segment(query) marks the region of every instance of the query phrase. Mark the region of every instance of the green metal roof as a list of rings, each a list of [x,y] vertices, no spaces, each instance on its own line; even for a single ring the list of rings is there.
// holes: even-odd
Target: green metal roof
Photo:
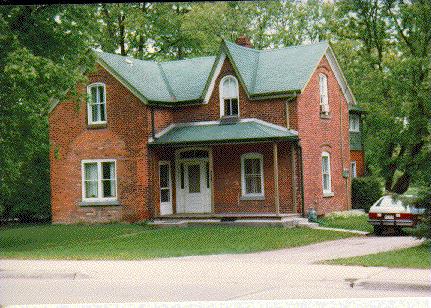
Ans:
[[[304,87],[317,65],[329,46],[330,45],[326,41],[315,44],[296,46],[278,49],[264,50],[259,51],[234,44],[226,41],[226,46],[233,61],[240,74],[249,94],[252,95],[258,95],[272,93],[299,91]]]
[[[207,85],[210,81],[217,65],[215,56],[194,58],[184,60],[163,62],[147,61],[96,51],[100,62],[104,66],[115,76],[130,88],[138,97],[150,103],[176,106],[196,101],[202,101],[206,93]],[[243,47],[227,41],[223,41],[221,51],[227,54],[235,69],[249,96],[256,97],[274,94],[297,92],[301,91],[329,46],[328,42],[322,42],[315,44],[289,47],[280,49],[259,50]]]
[[[297,139],[297,132],[280,127],[258,120],[252,120],[244,121],[244,120],[234,124],[220,124],[217,122],[204,124],[199,122],[179,125],[172,128],[159,137],[149,143],[151,145],[171,145],[194,144],[225,143],[232,143],[252,141],[288,140]]]

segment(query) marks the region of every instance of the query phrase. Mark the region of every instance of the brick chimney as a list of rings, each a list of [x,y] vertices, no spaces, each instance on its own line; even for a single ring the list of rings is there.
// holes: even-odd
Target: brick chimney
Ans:
[[[250,40],[247,36],[243,35],[241,35],[236,39],[235,43],[238,45],[249,48],[252,48],[253,46]]]

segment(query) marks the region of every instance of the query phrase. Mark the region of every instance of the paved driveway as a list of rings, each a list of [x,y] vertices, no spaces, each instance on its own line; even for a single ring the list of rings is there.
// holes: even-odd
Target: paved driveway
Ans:
[[[335,298],[431,296],[430,270],[391,269],[379,267],[372,268],[311,264],[316,261],[330,258],[352,256],[416,245],[421,242],[408,237],[361,237],[328,242],[297,248],[258,253],[238,255],[199,256],[138,261],[72,261],[0,260],[0,304],[51,303],[78,303],[168,301],[277,299],[308,298]]]

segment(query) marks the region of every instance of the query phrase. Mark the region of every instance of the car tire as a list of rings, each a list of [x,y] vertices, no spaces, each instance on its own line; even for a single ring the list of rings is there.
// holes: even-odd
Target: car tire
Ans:
[[[398,235],[403,235],[403,232],[401,227],[397,226],[398,227],[394,227],[394,234],[400,236]]]
[[[383,227],[381,226],[373,226],[374,232],[374,234],[379,236],[383,234]]]

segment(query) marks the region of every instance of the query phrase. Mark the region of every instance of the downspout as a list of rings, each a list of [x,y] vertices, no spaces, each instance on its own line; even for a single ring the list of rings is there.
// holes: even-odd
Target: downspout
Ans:
[[[154,113],[154,107],[150,106],[151,120],[151,135],[153,140],[155,140],[156,139],[155,134],[155,130]]]
[[[304,184],[303,167],[302,148],[300,144],[299,139],[297,142],[298,150],[298,154],[300,162],[300,173],[301,181],[300,185],[301,189],[301,207],[302,217],[306,217],[304,209],[305,208],[304,193]]]
[[[342,107],[343,101],[340,97],[339,104],[339,108],[340,122],[339,120],[340,128],[340,137],[341,157],[342,175],[344,178],[345,163],[344,165],[345,159],[343,136],[343,116]],[[345,192],[347,209],[351,209],[351,205],[350,205],[348,193],[349,176],[345,177]],[[350,162],[350,157],[349,160]]]

